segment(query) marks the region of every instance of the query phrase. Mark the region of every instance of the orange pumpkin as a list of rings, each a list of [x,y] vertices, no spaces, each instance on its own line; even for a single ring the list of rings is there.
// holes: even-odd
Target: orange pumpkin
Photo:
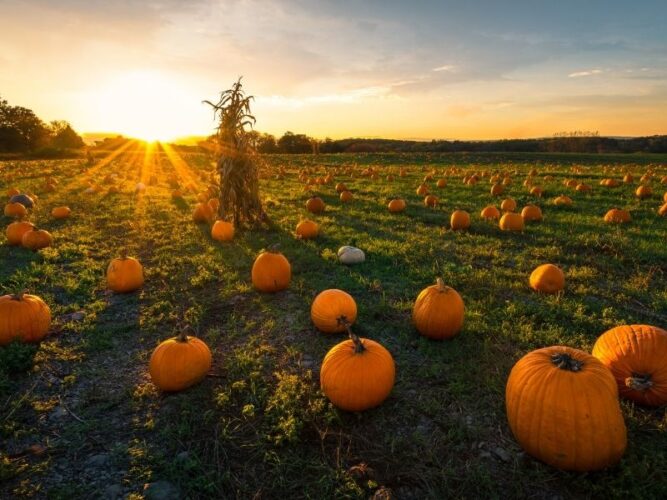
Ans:
[[[193,221],[197,223],[211,222],[214,219],[215,215],[210,205],[204,202],[199,202],[201,203],[197,203],[193,212]]]
[[[217,220],[213,225],[211,229],[211,237],[215,240],[223,242],[232,241],[234,237],[235,229],[233,224],[227,221],[223,220]]]
[[[48,334],[51,322],[51,314],[48,306],[40,297],[24,293],[0,296],[0,346],[7,345],[14,339],[18,339],[24,342],[38,342]]]
[[[335,189],[337,193],[341,193],[348,190],[345,184],[343,183],[338,183],[337,185],[336,183]]]
[[[317,223],[313,221],[307,219],[298,223],[296,227],[296,232],[297,238],[304,239],[313,239],[317,237],[319,233],[319,227]]]
[[[59,206],[61,207],[56,207],[52,209],[51,214],[53,218],[58,219],[64,219],[69,217],[71,213],[71,209],[69,207],[65,206]]]
[[[620,396],[648,406],[661,406],[667,404],[667,331],[660,328],[648,325],[623,325],[611,329],[601,335],[597,340],[591,353],[610,369],[615,379],[619,390]]]
[[[442,279],[438,278],[437,283],[422,290],[418,296],[413,307],[412,315],[413,323],[420,334],[428,338],[441,340],[451,338],[457,335],[462,327],[464,319],[464,302],[456,290],[445,285]]]
[[[571,206],[573,202],[571,198],[567,196],[563,195],[559,196],[553,200],[553,204],[559,206]]]
[[[530,189],[530,195],[537,197],[541,197],[543,193],[543,192],[542,188],[538,186],[535,186]]]
[[[416,191],[416,194],[420,196],[426,196],[429,192],[428,186],[427,185],[422,183],[422,184],[419,185]]]
[[[389,396],[393,387],[395,378],[395,364],[389,351],[380,344],[372,340],[358,337],[351,332],[351,338],[336,345],[325,356],[320,371],[320,385],[323,393],[337,407],[347,411],[361,411],[378,406]]]
[[[523,217],[519,214],[512,212],[507,212],[500,218],[499,225],[499,229],[506,231],[522,231],[524,228],[524,221]]]
[[[667,215],[667,203],[666,201],[658,210],[658,214],[663,217],[666,217]]]
[[[107,269],[106,275],[107,279],[107,285],[109,289],[117,293],[126,293],[135,291],[142,287],[144,283],[143,267],[137,259],[129,257],[124,251],[120,258],[116,258],[111,261]]]
[[[517,204],[515,200],[511,198],[506,198],[501,204],[501,210],[505,212],[513,212],[516,208]]]
[[[490,192],[492,196],[500,196],[504,191],[504,185],[499,183],[495,183],[491,188]]]
[[[22,239],[24,234],[29,231],[34,229],[35,226],[31,223],[26,221],[17,221],[8,225],[6,232],[7,239],[9,245],[17,246],[22,244]]]
[[[652,194],[652,190],[650,186],[645,185],[641,185],[636,189],[635,193],[636,197],[642,199],[650,197]]]
[[[442,178],[438,180],[436,184],[437,188],[443,188],[447,186],[447,180],[443,178]]]
[[[159,344],[152,354],[149,363],[149,373],[154,384],[161,390],[167,392],[180,391],[196,384],[204,378],[211,367],[212,358],[210,350],[205,342],[195,337],[188,336],[183,331],[181,334]]]
[[[10,202],[5,205],[4,210],[4,215],[7,217],[13,217],[18,218],[25,217],[28,212],[26,208],[23,204],[17,202],[15,203]]]
[[[311,318],[317,329],[325,333],[338,333],[346,331],[356,320],[357,314],[357,306],[352,296],[342,290],[336,289],[328,289],[317,295],[311,306]]]
[[[535,290],[540,292],[552,294],[563,290],[565,283],[565,276],[562,270],[558,267],[552,264],[544,264],[537,267],[531,274],[529,280],[530,286]]]
[[[346,190],[341,192],[339,198],[341,202],[345,203],[349,202],[353,200],[353,195],[350,191]]]
[[[626,210],[614,208],[610,210],[606,213],[604,217],[604,221],[608,223],[626,223],[631,221],[630,213]]]
[[[526,222],[537,221],[542,221],[542,213],[540,207],[535,205],[529,204],[522,209],[521,215]]]
[[[489,205],[484,208],[481,212],[480,216],[485,219],[498,219],[500,216],[500,212],[495,206],[491,205]]]
[[[584,183],[579,183],[578,185],[577,183],[575,190],[578,192],[591,192],[592,190],[591,186]]]
[[[323,200],[319,197],[311,197],[306,203],[306,208],[309,212],[317,214],[323,212],[325,209],[325,204]]]
[[[22,246],[35,251],[51,246],[53,242],[53,239],[50,233],[44,230],[40,230],[35,226],[24,233],[22,237]]]
[[[388,207],[389,212],[394,213],[396,213],[404,211],[406,207],[406,202],[402,199],[394,199],[389,202]]]
[[[433,208],[437,206],[438,202],[438,198],[436,196],[432,195],[427,195],[424,199],[424,204],[425,206]]]
[[[252,267],[251,274],[252,282],[256,289],[262,292],[276,292],[286,289],[289,285],[291,278],[291,267],[289,262],[283,254],[279,252],[273,248],[263,252],[255,259]]]
[[[618,401],[618,392],[614,378],[606,367],[594,357],[582,351],[562,346],[552,346],[532,351],[519,360],[512,369],[506,387],[506,410],[510,429],[521,446],[527,453],[544,462],[560,469],[576,471],[589,471],[602,469],[618,462],[624,453],[627,441],[625,425]]]
[[[463,210],[456,210],[451,214],[450,221],[450,226],[452,230],[464,230],[470,228],[470,216],[468,212]]]

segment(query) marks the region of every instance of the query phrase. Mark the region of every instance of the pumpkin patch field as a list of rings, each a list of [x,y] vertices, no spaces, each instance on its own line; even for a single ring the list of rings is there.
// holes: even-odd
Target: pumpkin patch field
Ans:
[[[0,161],[0,195],[5,206],[0,254],[0,497],[71,498],[667,498],[667,285],[667,157],[658,155],[416,154],[269,155],[261,158],[259,189],[267,224],[252,230],[216,220],[215,157],[190,148],[133,142],[94,160]]]

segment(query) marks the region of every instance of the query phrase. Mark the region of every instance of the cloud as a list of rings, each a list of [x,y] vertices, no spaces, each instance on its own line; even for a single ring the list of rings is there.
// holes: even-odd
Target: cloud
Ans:
[[[443,65],[432,69],[432,71],[436,72],[440,72],[444,71],[449,72],[456,70],[456,66],[449,64],[445,65]]]
[[[591,76],[596,75],[603,73],[603,71],[599,69],[592,69],[590,70],[575,72],[568,74],[569,79],[570,78],[574,78]]]

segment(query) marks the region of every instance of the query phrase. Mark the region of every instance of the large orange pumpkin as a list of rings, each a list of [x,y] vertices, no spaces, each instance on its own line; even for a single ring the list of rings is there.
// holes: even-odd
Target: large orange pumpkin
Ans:
[[[516,439],[527,453],[548,464],[564,470],[581,471],[598,470],[619,462],[626,448],[626,430],[619,404],[616,383],[609,370],[596,358],[582,351],[564,346],[553,346],[532,351],[519,360],[512,369],[506,387],[506,408],[509,425]]]
[[[138,290],[144,283],[143,267],[137,259],[129,257],[124,251],[120,258],[113,259],[108,266],[106,275],[107,279],[107,285],[109,289],[117,293],[126,293]]]
[[[667,331],[660,328],[648,325],[623,325],[611,329],[601,335],[593,347],[592,354],[610,369],[616,381],[621,396],[646,406],[661,406],[667,404]]]
[[[201,381],[210,369],[212,360],[211,352],[205,342],[195,337],[188,336],[183,332],[176,337],[166,340],[159,344],[152,354],[149,364],[149,373],[154,384],[162,391],[171,392],[183,390]]]
[[[35,226],[31,223],[27,221],[17,221],[8,225],[6,229],[6,234],[9,245],[13,245],[15,246],[22,245],[22,238],[25,233],[34,229]]]
[[[262,292],[276,292],[286,289],[289,285],[291,278],[291,267],[289,262],[283,254],[277,251],[275,247],[261,253],[255,260],[252,267],[251,274],[252,282],[256,289]]]
[[[500,229],[506,231],[522,231],[524,228],[524,221],[523,217],[519,214],[512,212],[507,212],[500,218],[499,225]]]
[[[48,334],[51,322],[51,314],[48,305],[39,297],[23,293],[0,296],[0,346],[9,344],[13,339],[18,339],[24,342],[38,342]]]
[[[390,394],[394,384],[395,376],[395,364],[389,351],[380,344],[372,340],[358,337],[351,332],[351,338],[336,345],[325,356],[320,371],[320,384],[322,392],[336,406],[347,411],[362,411],[380,405]]]
[[[33,227],[24,233],[22,237],[22,245],[26,248],[36,251],[48,247],[52,245],[53,239],[51,235],[48,231],[39,229],[37,227]]]
[[[422,290],[418,296],[413,307],[412,317],[414,325],[421,335],[433,339],[444,339],[451,338],[458,334],[462,327],[464,319],[464,302],[456,290],[445,285],[442,279],[438,278],[437,283]]]
[[[234,225],[230,222],[223,220],[216,220],[211,229],[211,237],[216,240],[225,242],[228,241],[232,241],[234,237],[235,231]]]
[[[319,233],[319,227],[317,223],[313,221],[307,219],[298,223],[296,227],[296,232],[297,238],[304,239],[312,239],[317,237]]]
[[[317,329],[325,333],[339,333],[345,331],[356,321],[357,313],[357,308],[356,303],[351,295],[339,289],[328,289],[317,295],[311,306],[311,318]]]
[[[530,286],[535,290],[540,292],[552,294],[563,290],[565,283],[565,276],[562,270],[558,267],[552,264],[544,264],[537,267],[531,274],[529,280]]]

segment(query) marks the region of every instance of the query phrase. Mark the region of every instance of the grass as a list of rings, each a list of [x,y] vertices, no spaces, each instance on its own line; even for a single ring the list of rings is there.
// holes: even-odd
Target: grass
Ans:
[[[110,485],[120,485],[125,495],[140,498],[144,483],[165,479],[176,485],[185,497],[358,498],[393,494],[395,498],[490,497],[664,497],[667,493],[667,422],[664,408],[650,410],[622,402],[629,435],[627,453],[617,467],[597,473],[575,474],[557,471],[523,454],[506,425],[503,390],[511,365],[530,349],[561,343],[589,351],[600,333],[623,322],[667,326],[665,220],[656,215],[667,158],[654,156],[490,155],[404,154],[269,157],[260,186],[273,226],[270,230],[238,233],[233,243],[219,245],[210,238],[207,227],[190,222],[196,193],[186,193],[185,201],[171,200],[168,176],[205,188],[214,164],[208,156],[181,153],[186,167],[160,150],[143,153],[130,150],[90,168],[83,160],[0,162],[0,189],[16,185],[41,196],[31,219],[54,234],[55,246],[37,253],[0,245],[0,292],[26,287],[50,304],[54,318],[53,334],[38,347],[14,345],[0,349],[0,496],[97,497]],[[381,407],[359,414],[340,413],[319,392],[318,371],[324,353],[343,337],[319,334],[310,323],[309,306],[317,292],[327,288],[343,288],[355,298],[360,312],[354,330],[385,345],[397,364],[397,385]],[[478,217],[483,206],[500,201],[490,196],[486,177],[473,187],[461,184],[462,174],[449,177],[446,189],[433,189],[442,203],[428,210],[414,191],[428,171],[454,167],[466,170],[517,170],[507,192],[521,207],[530,201],[542,205],[545,221],[529,225],[524,233],[504,233]],[[183,393],[161,396],[147,378],[147,360],[156,344],[175,333],[184,321],[194,326],[213,351],[214,367],[204,382]],[[461,293],[467,307],[463,332],[451,342],[433,342],[421,338],[411,325],[410,312],[415,296],[438,276]],[[290,289],[274,295],[258,294],[250,284],[250,268],[259,250],[277,242],[293,267]],[[292,236],[308,197],[296,175],[306,167],[319,173],[340,169],[333,183],[316,190],[328,206],[324,214],[312,217],[322,226],[318,240],[300,241]],[[145,265],[146,285],[139,293],[117,296],[105,291],[104,269],[125,247]],[[531,269],[549,260],[566,270],[566,292],[560,296],[538,296],[526,285]],[[634,187],[601,188],[598,180],[629,170],[639,175],[655,164],[654,197],[640,202],[633,195]],[[335,251],[343,244],[356,244],[366,252],[366,263],[349,267],[338,264]],[[555,180],[542,182],[546,197],[533,200],[521,184],[531,167]],[[619,205],[631,209],[632,224],[611,227],[601,221],[606,209]],[[449,216],[454,209],[468,209],[473,219],[469,232],[449,231]],[[594,186],[591,195],[576,194],[561,185],[565,177],[581,179]],[[69,204],[74,214],[67,221],[53,222],[47,214],[57,204]],[[401,194],[409,203],[404,214],[389,214],[385,199]],[[344,206],[332,187],[341,180],[354,192],[355,200]],[[380,170],[380,181],[343,173],[348,166],[357,173],[371,165]],[[562,193],[574,197],[573,208],[554,207],[549,200]],[[55,193],[42,192],[47,174],[60,180]],[[104,185],[102,194],[84,194],[87,179]],[[158,177],[142,196],[134,193],[135,183]],[[387,183],[384,176],[406,166],[409,174]],[[90,466],[90,456],[109,455],[102,468]],[[103,194],[112,181],[122,189],[118,194]],[[287,171],[284,180],[274,176],[281,165]]]

